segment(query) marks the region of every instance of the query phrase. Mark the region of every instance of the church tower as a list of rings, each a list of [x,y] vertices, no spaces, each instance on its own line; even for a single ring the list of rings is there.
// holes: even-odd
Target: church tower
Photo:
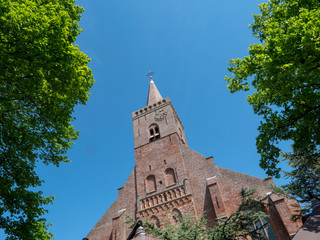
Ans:
[[[195,209],[192,200],[188,187],[188,178],[182,148],[187,146],[187,142],[183,125],[169,98],[163,99],[151,77],[150,78],[150,83],[146,107],[132,113],[134,137],[137,191],[137,211],[136,218],[143,219],[147,217],[159,226],[169,217],[168,212],[172,212],[171,217],[175,214],[182,215],[182,212],[190,212],[194,213]]]
[[[290,220],[291,216],[295,209],[292,205],[296,200],[270,194],[269,184],[274,184],[271,178],[261,179],[216,166],[212,157],[206,157],[188,147],[183,125],[169,98],[162,97],[150,75],[150,83],[146,106],[132,113],[135,157],[135,166],[123,187],[118,189],[118,197],[85,238],[92,240],[125,240],[131,231],[125,221],[127,215],[137,220],[146,220],[154,222],[157,226],[162,227],[167,220],[174,225],[176,215],[185,216],[188,212],[198,219],[204,212],[208,221],[208,227],[213,227],[217,222],[217,218],[227,217],[238,208],[241,200],[239,194],[240,190],[244,187],[249,188],[256,188],[261,196],[268,196],[270,207],[264,210],[268,215],[271,228],[265,229],[265,234],[268,240],[290,240],[301,225]]]
[[[173,134],[177,134],[182,142],[186,145],[186,140],[182,123],[171,102],[169,98],[163,99],[161,95],[151,77],[150,78],[150,83],[147,101],[147,105],[143,108],[134,112],[132,115],[134,135],[134,145],[135,149],[139,148],[143,146],[161,138],[166,137]],[[161,129],[161,136],[160,133],[160,127]]]

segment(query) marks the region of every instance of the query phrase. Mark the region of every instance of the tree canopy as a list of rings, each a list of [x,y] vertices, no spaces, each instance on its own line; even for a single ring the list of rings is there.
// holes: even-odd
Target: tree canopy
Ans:
[[[178,240],[182,239],[189,240],[206,240],[212,238],[212,229],[206,227],[207,223],[206,219],[203,215],[198,219],[196,219],[189,213],[183,217],[179,216],[175,216],[177,222],[176,224],[172,224],[168,221],[164,224],[163,228],[157,227],[154,223],[146,221],[143,225],[144,228],[147,233],[153,236],[163,240]]]
[[[279,177],[280,169],[278,165],[281,149],[279,145],[281,141],[292,141],[293,154],[311,149],[319,149],[320,139],[320,46],[320,0],[272,0],[259,5],[261,13],[254,16],[254,22],[251,26],[254,36],[259,39],[261,43],[256,43],[249,46],[249,55],[243,58],[234,59],[230,60],[228,69],[234,76],[225,78],[229,83],[228,88],[232,93],[242,90],[246,91],[250,89],[254,92],[246,98],[252,106],[255,113],[262,116],[263,120],[258,128],[259,132],[256,142],[258,152],[261,156],[260,165],[270,175]]]
[[[275,186],[272,187],[274,193],[282,195],[295,197],[301,204],[302,208],[292,216],[293,220],[301,220],[302,217],[311,210],[311,206],[309,203],[313,197],[320,200],[320,191],[319,193],[320,185],[320,154],[319,150],[311,149],[307,151],[299,151],[294,154],[290,152],[285,153],[281,154],[282,161],[287,162],[291,169],[287,171],[283,171],[284,177],[290,181],[288,183],[283,185],[279,188]]]
[[[241,202],[237,210],[228,217],[224,219],[219,219],[219,224],[213,228],[213,240],[228,240],[247,239],[250,235],[250,239],[259,239],[263,240],[272,239],[274,236],[269,223],[268,219],[268,215],[263,211],[266,207],[264,201],[267,197],[263,198],[255,194],[257,190],[243,188],[240,193],[241,198]]]
[[[304,201],[310,201],[313,197],[320,199],[320,191],[319,193],[320,185],[320,178],[319,180],[320,172],[320,155],[319,151],[311,150],[307,152],[306,151],[295,153],[297,154],[288,153],[282,154],[283,159],[292,167],[292,170],[284,172],[285,176],[290,180],[289,184],[283,185],[284,190],[288,193]]]
[[[76,104],[85,104],[89,96],[88,92],[94,81],[91,71],[87,65],[90,60],[74,43],[77,36],[81,31],[78,24],[84,8],[74,5],[76,0],[0,0],[0,7],[0,150],[0,228],[4,229],[8,239],[49,239],[53,236],[47,230],[47,225],[43,215],[46,211],[43,206],[51,202],[53,198],[44,196],[42,192],[35,189],[44,182],[37,176],[36,169],[37,163],[52,164],[58,167],[61,162],[69,162],[66,153],[71,146],[73,141],[77,139],[78,133],[70,123],[75,119],[72,115]]]

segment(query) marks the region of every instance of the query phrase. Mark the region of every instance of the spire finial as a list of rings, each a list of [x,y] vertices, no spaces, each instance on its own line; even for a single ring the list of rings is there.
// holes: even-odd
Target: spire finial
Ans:
[[[154,72],[151,72],[151,68],[150,67],[149,72],[146,76],[150,76],[149,77],[152,82],[152,77],[154,74]]]
[[[154,82],[152,79],[152,77],[154,74],[154,72],[151,72],[151,69],[149,69],[149,73],[146,75],[150,77],[150,84],[149,89],[147,102],[147,106],[151,105],[160,101],[163,99]]]

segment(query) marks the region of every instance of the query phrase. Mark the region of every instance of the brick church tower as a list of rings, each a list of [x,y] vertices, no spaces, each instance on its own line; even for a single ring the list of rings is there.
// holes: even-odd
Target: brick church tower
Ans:
[[[147,219],[161,227],[167,220],[174,223],[176,214],[184,216],[188,212],[198,217],[205,212],[207,217],[209,226],[215,226],[217,218],[222,218],[228,216],[237,209],[240,202],[239,192],[244,187],[257,189],[260,195],[264,196],[268,195],[269,207],[265,211],[270,216],[269,220],[271,228],[265,229],[265,234],[269,240],[290,240],[300,227],[299,223],[292,222],[290,218],[295,208],[291,205],[298,202],[295,200],[271,195],[269,187],[273,182],[272,178],[261,179],[216,166],[212,157],[206,157],[188,147],[183,125],[169,98],[162,98],[151,77],[147,105],[143,108],[132,113],[135,156],[135,166],[123,187],[118,189],[118,197],[86,237],[90,240],[125,240],[131,231],[124,222],[127,214],[137,220]]]

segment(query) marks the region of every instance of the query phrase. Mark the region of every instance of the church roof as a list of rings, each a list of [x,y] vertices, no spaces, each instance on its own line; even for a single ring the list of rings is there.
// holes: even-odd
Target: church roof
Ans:
[[[152,76],[150,76],[150,83],[148,95],[147,102],[147,106],[151,105],[158,102],[159,101],[161,101],[163,99],[154,82],[152,79]]]

